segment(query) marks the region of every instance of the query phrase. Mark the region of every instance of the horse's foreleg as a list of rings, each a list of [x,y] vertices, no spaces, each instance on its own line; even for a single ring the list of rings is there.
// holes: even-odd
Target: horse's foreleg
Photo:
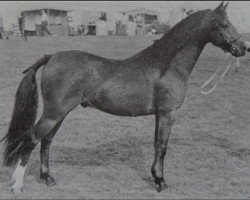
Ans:
[[[155,182],[159,187],[157,190],[159,192],[163,190],[167,187],[165,183],[163,171],[164,165],[164,158],[166,153],[167,145],[172,126],[175,120],[176,111],[172,111],[168,113],[164,113],[156,114],[156,121],[155,140],[154,144],[155,152],[154,161],[151,170],[151,172]]]
[[[61,120],[51,131],[49,134],[44,137],[41,141],[40,158],[41,159],[40,168],[40,178],[42,181],[44,180],[47,186],[55,185],[56,184],[56,180],[50,175],[49,164],[49,149],[53,139],[56,133],[61,125],[63,120]]]
[[[43,117],[41,117],[41,118],[36,125],[32,128],[25,134],[25,138],[22,140],[21,145],[19,149],[19,161],[17,166],[13,174],[12,179],[12,184],[11,190],[15,193],[19,193],[22,191],[23,183],[23,178],[28,161],[31,153],[36,146],[41,140],[44,136],[48,134],[60,120],[51,119]]]

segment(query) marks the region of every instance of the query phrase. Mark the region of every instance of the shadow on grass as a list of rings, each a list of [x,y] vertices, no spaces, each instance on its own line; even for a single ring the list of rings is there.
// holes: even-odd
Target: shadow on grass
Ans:
[[[57,146],[52,146],[50,152],[50,161],[51,165],[57,165],[59,164],[73,166],[91,166],[95,167],[97,166],[101,166],[105,167],[111,164],[121,164],[126,165],[130,167],[136,171],[143,181],[147,182],[150,187],[154,187],[153,181],[149,168],[145,162],[145,157],[142,151],[142,146],[148,146],[153,145],[149,141],[139,137],[129,136],[125,136],[125,137],[117,139],[108,140],[104,142],[93,147],[86,147],[74,148],[65,146],[61,147]],[[39,176],[39,166],[40,164],[37,158],[30,166],[28,170],[28,174],[32,175]]]

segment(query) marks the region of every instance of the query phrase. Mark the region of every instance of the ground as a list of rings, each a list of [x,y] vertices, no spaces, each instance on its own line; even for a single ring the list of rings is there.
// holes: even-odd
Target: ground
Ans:
[[[223,51],[211,45],[207,45],[198,61],[190,78],[186,98],[178,113],[177,119],[171,134],[168,149],[165,160],[165,176],[168,189],[158,194],[151,178],[150,170],[153,158],[154,116],[140,117],[133,118],[113,116],[97,110],[79,107],[70,113],[59,130],[52,144],[50,157],[51,173],[57,180],[57,185],[49,187],[38,182],[39,166],[39,146],[34,150],[27,168],[24,181],[24,192],[20,195],[15,195],[10,192],[10,181],[13,170],[0,164],[0,198],[54,198],[88,198],[109,199],[113,198],[166,199],[194,198],[198,199],[219,198],[250,198],[250,126],[250,54],[242,58],[239,72],[235,73],[235,62],[226,76],[213,93],[205,96],[200,93],[200,87],[213,73],[217,67],[225,68],[229,61]],[[16,90],[23,76],[22,71],[44,55],[64,50],[77,49],[86,51],[110,58],[126,58],[152,44],[153,40],[161,36],[129,37],[113,37],[79,36],[77,37],[53,37],[42,38],[30,37],[28,42],[23,41],[18,37],[12,38],[8,41],[0,41],[0,138],[6,134],[11,116]],[[4,144],[0,143],[1,159]],[[40,98],[39,115],[41,114],[42,103]],[[40,69],[36,78],[40,79]]]

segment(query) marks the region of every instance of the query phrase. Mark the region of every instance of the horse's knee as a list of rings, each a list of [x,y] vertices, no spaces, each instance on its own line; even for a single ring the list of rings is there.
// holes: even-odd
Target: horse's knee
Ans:
[[[52,120],[44,119],[40,119],[37,124],[24,134],[22,142],[22,150],[21,148],[22,154],[26,154],[32,152],[32,151],[37,145],[50,131],[55,125],[57,123]],[[43,141],[47,144],[46,145],[52,142],[49,140],[51,139],[47,138]]]
[[[51,145],[52,141],[52,138],[46,136],[45,135],[43,139],[42,137],[41,144],[41,148],[44,148]]]

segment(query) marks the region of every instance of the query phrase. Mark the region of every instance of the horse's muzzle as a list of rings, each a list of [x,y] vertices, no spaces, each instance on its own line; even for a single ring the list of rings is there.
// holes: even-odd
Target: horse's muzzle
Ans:
[[[230,45],[230,52],[233,56],[238,57],[244,56],[248,50],[248,49],[245,43],[243,42],[238,43],[237,45],[233,44]]]

